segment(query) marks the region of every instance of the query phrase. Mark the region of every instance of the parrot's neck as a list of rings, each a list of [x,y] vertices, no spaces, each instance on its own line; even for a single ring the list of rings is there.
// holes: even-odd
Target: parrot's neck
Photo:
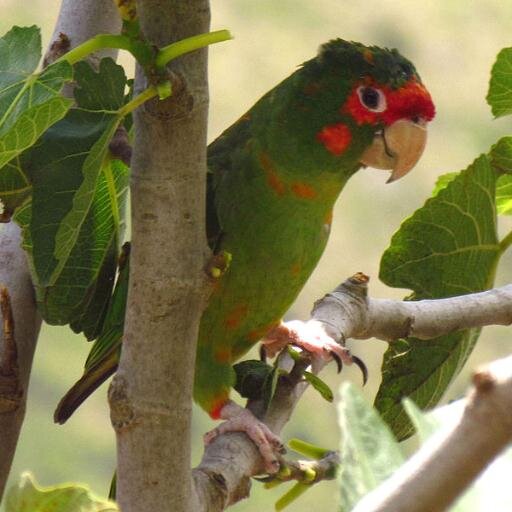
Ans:
[[[303,183],[305,196],[309,195],[309,189],[316,189],[323,200],[335,199],[348,179],[361,167],[360,159],[364,150],[373,140],[374,128],[358,125],[348,116],[340,114],[340,108],[351,89],[351,82],[342,83],[334,98],[327,94],[326,88],[303,70],[299,70],[274,89],[261,98],[248,114],[251,125],[252,138],[258,142],[257,150],[261,166],[267,169],[271,167],[277,170],[282,182],[288,182],[290,188],[295,183]],[[330,151],[322,141],[322,136],[327,128],[340,125],[342,120],[348,145],[342,153]],[[325,108],[318,108],[319,104],[325,104]]]

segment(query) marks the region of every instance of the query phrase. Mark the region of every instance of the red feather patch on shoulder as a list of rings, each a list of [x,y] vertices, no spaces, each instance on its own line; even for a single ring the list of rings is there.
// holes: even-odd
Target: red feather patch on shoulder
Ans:
[[[339,123],[331,125],[325,126],[321,131],[317,133],[317,138],[325,147],[329,152],[337,156],[341,155],[349,145],[352,139],[352,135],[347,125],[343,123]]]

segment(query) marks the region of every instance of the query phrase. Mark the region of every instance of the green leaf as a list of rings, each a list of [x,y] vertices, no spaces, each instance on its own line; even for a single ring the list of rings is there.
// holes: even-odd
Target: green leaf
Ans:
[[[57,279],[52,286],[47,287],[35,282],[36,298],[40,312],[48,323],[57,324],[71,323],[76,332],[83,331],[89,339],[96,337],[100,329],[112,290],[116,267],[119,239],[119,227],[112,210],[112,200],[107,178],[102,171],[91,207],[77,237],[76,242]],[[119,161],[110,161],[109,165],[115,170],[115,188],[117,196],[116,206],[120,209],[118,216],[123,213],[128,187],[128,168]]]
[[[508,137],[502,137],[497,143],[493,145],[490,151],[490,155],[491,164],[499,174],[512,174],[512,137],[506,136]]]
[[[34,73],[40,59],[41,49],[40,30],[36,27],[14,27],[0,39],[0,198],[9,210],[12,210],[24,200],[30,191],[30,180],[19,163],[12,161],[24,151],[31,147],[48,128],[64,117],[73,102],[61,96],[60,92],[64,84],[72,79],[72,67],[65,61],[50,66],[38,75]]]
[[[304,378],[314,389],[320,393],[320,394],[326,401],[331,402],[333,401],[334,397],[333,393],[329,386],[321,379],[316,375],[308,371],[304,371]]]
[[[59,224],[58,230],[55,236],[55,244],[54,255],[58,262],[47,282],[48,286],[54,284],[60,275],[77,243],[80,231],[92,206],[96,190],[99,185],[98,181],[102,170],[105,169],[104,175],[108,180],[108,146],[119,124],[119,119],[115,117],[110,120],[101,136],[92,147],[83,165],[83,171],[84,179],[74,195],[72,208]],[[115,193],[111,198],[114,204]],[[114,219],[118,220],[117,212]],[[119,228],[118,221],[115,228]],[[116,211],[112,208],[111,212]]]
[[[486,156],[481,156],[404,222],[392,239],[390,247],[384,253],[381,262],[380,277],[384,283],[393,287],[413,289],[412,300],[446,297],[481,291],[492,286],[497,263],[501,254],[496,231],[495,194],[496,176]],[[383,380],[374,403],[399,439],[411,434],[411,425],[401,405],[402,397],[409,396],[422,408],[433,406],[438,402],[453,379],[460,371],[472,350],[479,336],[479,330],[475,329],[450,334],[431,340],[421,340],[410,338],[391,343],[385,355],[383,365]]]
[[[486,98],[494,116],[499,117],[507,115],[512,113],[512,48],[504,48],[499,53],[491,71],[491,76],[488,93]]]
[[[269,377],[272,381],[272,376],[274,372],[274,368],[262,361],[258,360],[246,360],[238,363],[233,366],[236,376],[236,382],[234,388],[242,397],[255,400],[263,398],[265,393],[266,384]]]
[[[125,244],[121,258],[120,270],[112,297],[109,303],[104,323],[103,322],[102,331],[98,338],[94,343],[88,356],[85,365],[85,370],[89,370],[109,358],[113,353],[115,356],[120,349],[123,332],[129,283],[129,244]]]
[[[437,419],[431,414],[427,414],[420,409],[411,399],[407,398],[403,401],[404,409],[409,417],[413,426],[421,441],[424,442],[436,432],[441,426],[441,421]],[[436,410],[442,409],[440,407]]]
[[[90,339],[98,335],[105,316],[113,285],[123,222],[128,184],[128,168],[118,160],[113,160],[108,150],[108,145],[120,119],[116,110],[123,104],[125,79],[121,68],[109,58],[100,63],[100,70],[97,74],[86,63],[78,63],[76,70],[77,96],[87,109],[80,104],[46,132],[38,145],[22,158],[22,165],[30,176],[32,184],[32,200],[29,230],[24,230],[25,245],[31,256],[37,303],[44,319],[51,324],[70,324],[75,331],[82,331]]]
[[[496,190],[496,204],[498,214],[503,214],[507,215],[512,214],[512,137],[503,137],[493,146],[490,153],[491,163],[498,173],[502,174],[498,180]]]
[[[59,160],[53,159],[51,167],[40,181],[43,189],[47,207],[43,209],[51,217],[39,220],[32,226],[35,254],[35,267],[38,274],[38,280],[45,286],[53,285],[66,265],[93,202],[100,174],[103,170],[109,184],[114,220],[119,224],[119,218],[115,204],[116,200],[112,185],[112,177],[108,170],[109,157],[108,146],[121,120],[115,109],[122,106],[124,99],[124,89],[126,81],[122,68],[109,59],[102,59],[98,73],[92,71],[88,64],[81,62],[75,67],[76,93],[79,108],[68,116],[60,127],[66,129],[70,121],[74,126],[72,139],[69,133],[56,132],[56,141],[49,142]],[[75,168],[72,176],[55,176],[54,166],[66,167],[72,157]],[[63,189],[63,183],[71,181],[70,185]],[[50,206],[56,201],[62,203],[56,207]],[[34,236],[34,230],[40,234],[39,239]],[[84,108],[79,101],[84,101]],[[98,102],[95,106],[93,100]]]
[[[440,190],[444,189],[447,185],[457,177],[459,173],[457,172],[449,172],[438,177],[438,178],[435,184],[434,189],[432,193],[432,196],[436,196]]]
[[[30,195],[32,187],[28,177],[22,168],[19,157],[13,159],[0,170],[0,199],[8,211],[12,211],[26,199]]]
[[[512,215],[512,175],[503,175],[498,178],[496,189],[496,201],[497,213],[501,215]]]
[[[275,365],[272,370],[267,376],[263,384],[263,388],[262,392],[263,396],[265,410],[268,408],[274,396],[280,376],[287,372]]]
[[[11,488],[7,495],[5,504],[6,512],[119,512],[119,510],[115,503],[95,497],[87,487],[75,484],[65,484],[57,486],[47,487],[41,487],[36,484],[32,476],[28,473],[24,473],[21,477],[20,482],[15,486]]]
[[[340,401],[338,407],[339,422],[342,435],[340,450],[342,460],[339,475],[341,498],[341,508],[343,512],[351,510],[358,502],[364,496],[392,474],[404,461],[403,457],[397,442],[389,428],[383,421],[373,407],[366,402],[358,388],[350,383],[344,382],[340,388]]]

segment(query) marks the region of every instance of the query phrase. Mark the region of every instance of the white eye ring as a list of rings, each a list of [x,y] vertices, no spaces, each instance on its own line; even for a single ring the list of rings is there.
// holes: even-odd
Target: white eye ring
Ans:
[[[387,103],[386,98],[383,92],[376,88],[369,86],[361,86],[357,88],[357,93],[360,101],[363,106],[369,111],[379,113],[385,111],[387,107]]]

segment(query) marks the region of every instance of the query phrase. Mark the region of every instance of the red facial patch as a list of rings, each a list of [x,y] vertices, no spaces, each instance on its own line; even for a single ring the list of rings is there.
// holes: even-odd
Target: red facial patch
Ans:
[[[381,122],[385,125],[389,125],[400,119],[411,119],[420,118],[426,121],[431,121],[435,115],[435,108],[429,93],[423,85],[414,78],[398,89],[392,89],[387,86],[373,83],[369,80],[356,84],[344,105],[340,109],[342,114],[348,114],[354,119],[357,124],[376,124]],[[374,112],[370,110],[362,104],[357,89],[361,86],[374,87],[382,91],[386,99],[386,108],[381,112]]]
[[[435,115],[435,108],[429,93],[423,85],[414,79],[408,82],[406,86],[398,89],[385,91],[387,102],[387,108],[382,114],[382,118],[387,126],[400,119],[408,119],[421,118],[427,122],[432,120]]]
[[[341,155],[350,144],[352,137],[350,130],[345,124],[341,123],[325,126],[321,131],[317,133],[317,138],[325,147],[329,152],[337,156]]]

